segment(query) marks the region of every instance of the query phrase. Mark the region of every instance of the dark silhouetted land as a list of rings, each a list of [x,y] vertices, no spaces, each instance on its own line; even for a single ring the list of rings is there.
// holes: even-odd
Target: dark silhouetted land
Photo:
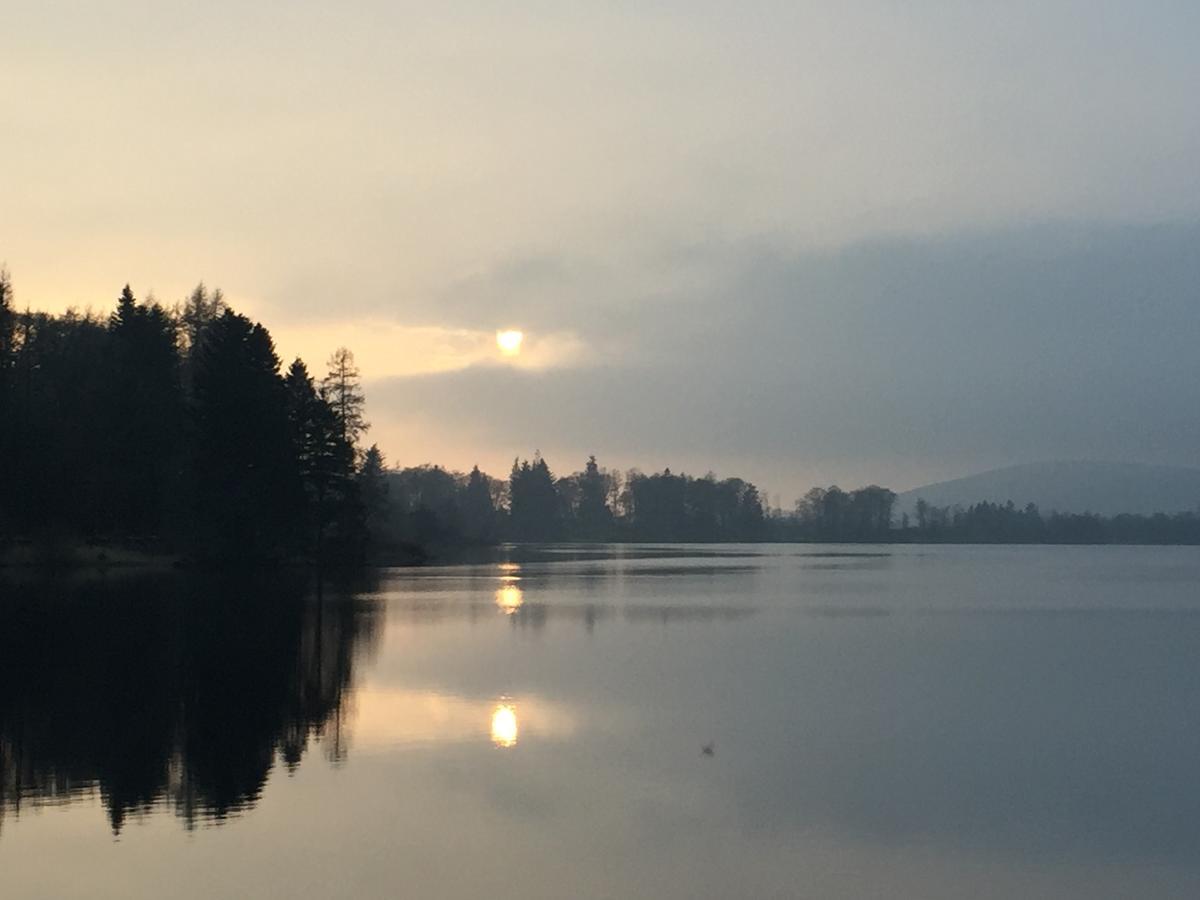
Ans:
[[[1044,514],[1035,502],[1022,502],[1012,473],[1025,473],[1046,497],[1078,494],[1079,470],[1045,467],[1008,471],[917,491],[910,508],[887,487],[814,488],[789,511],[769,508],[756,485],[739,478],[604,469],[593,456],[575,473],[558,476],[540,455],[514,462],[506,480],[475,469],[465,475],[430,465],[389,471],[377,446],[364,447],[366,400],[351,351],[336,349],[318,379],[299,358],[283,370],[268,329],[229,308],[221,294],[199,286],[175,307],[137,300],[127,285],[110,315],[16,312],[8,276],[0,271],[0,560],[10,564],[79,562],[91,564],[316,562],[320,564],[409,563],[452,548],[488,546],[507,541],[755,542],[760,541],[1200,544],[1200,515],[1195,512],[1108,515],[1062,510]],[[1173,508],[1196,510],[1195,484],[1179,482]],[[984,502],[936,501],[961,496],[975,490]]]

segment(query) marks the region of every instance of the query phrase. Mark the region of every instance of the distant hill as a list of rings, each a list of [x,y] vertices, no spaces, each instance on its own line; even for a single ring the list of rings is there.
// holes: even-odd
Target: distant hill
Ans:
[[[1001,503],[1011,500],[1020,507],[1032,502],[1043,512],[1091,512],[1108,516],[1124,513],[1180,512],[1200,508],[1200,469],[1128,463],[1113,463],[1078,461],[1061,461],[1016,465],[918,488],[899,494],[896,515],[907,512],[911,515],[919,498],[938,507],[959,505],[966,506],[984,500]]]

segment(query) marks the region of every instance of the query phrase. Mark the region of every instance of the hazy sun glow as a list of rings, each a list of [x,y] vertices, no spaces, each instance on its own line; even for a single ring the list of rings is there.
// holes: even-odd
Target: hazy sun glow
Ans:
[[[496,747],[509,748],[516,745],[518,738],[518,724],[515,709],[510,703],[500,703],[493,710],[491,721],[491,740]]]
[[[507,615],[513,615],[523,604],[523,591],[514,585],[507,585],[497,590],[495,597],[496,606]]]
[[[519,355],[524,336],[522,331],[518,330],[503,330],[496,333],[496,343],[502,354],[509,356],[514,356]]]

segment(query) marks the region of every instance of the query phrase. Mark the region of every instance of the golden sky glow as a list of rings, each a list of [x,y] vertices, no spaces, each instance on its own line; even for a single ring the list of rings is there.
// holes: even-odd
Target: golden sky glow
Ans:
[[[285,365],[297,356],[302,357],[312,370],[322,370],[327,356],[339,346],[351,347],[364,377],[370,379],[449,372],[494,363],[501,358],[507,366],[536,371],[589,362],[591,356],[580,339],[570,332],[539,333],[535,339],[522,332],[430,326],[416,326],[371,319],[332,322],[269,325],[278,353]],[[515,333],[519,338],[504,337]]]
[[[17,308],[112,310],[122,285],[174,305],[201,279],[269,328],[284,366],[299,354],[318,377],[336,347],[352,349],[365,383],[371,442],[395,465],[437,464],[504,477],[514,456],[539,449],[562,475],[596,453],[602,466],[739,474],[788,503],[814,483],[887,484],[896,489],[1030,459],[1108,458],[1191,465],[1195,434],[1179,427],[1194,406],[1187,296],[1194,235],[1153,229],[1200,218],[1200,131],[1194,111],[1196,3],[1112,4],[1088,17],[1089,4],[1010,0],[975,16],[971,4],[793,3],[422,4],[377,0],[342,5],[296,0],[282,13],[258,3],[71,2],[17,1],[5,4],[0,40],[5,90],[0,262],[11,270]],[[1112,240],[1145,270],[1124,269],[1147,315],[1131,316],[1116,288],[1101,302],[1109,259],[1089,231],[1044,231],[1046,223],[1152,228]],[[980,360],[977,337],[1003,322],[994,344],[1021,350]],[[1114,354],[1138,369],[1099,389]],[[985,438],[999,422],[1028,423],[1029,433]],[[1031,391],[1020,380],[1030,371],[1055,390]],[[952,359],[924,352],[933,331]],[[1032,281],[1030,260],[1055,269]],[[946,367],[969,380],[947,384]]]

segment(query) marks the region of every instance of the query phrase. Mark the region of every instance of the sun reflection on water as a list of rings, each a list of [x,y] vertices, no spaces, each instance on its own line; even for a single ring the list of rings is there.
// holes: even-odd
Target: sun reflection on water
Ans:
[[[497,748],[510,748],[516,745],[518,738],[518,723],[515,709],[512,704],[503,702],[496,705],[492,713],[491,722],[491,741]]]
[[[513,615],[524,604],[523,591],[514,585],[506,585],[497,590],[495,596],[495,603],[498,608],[507,615]]]

